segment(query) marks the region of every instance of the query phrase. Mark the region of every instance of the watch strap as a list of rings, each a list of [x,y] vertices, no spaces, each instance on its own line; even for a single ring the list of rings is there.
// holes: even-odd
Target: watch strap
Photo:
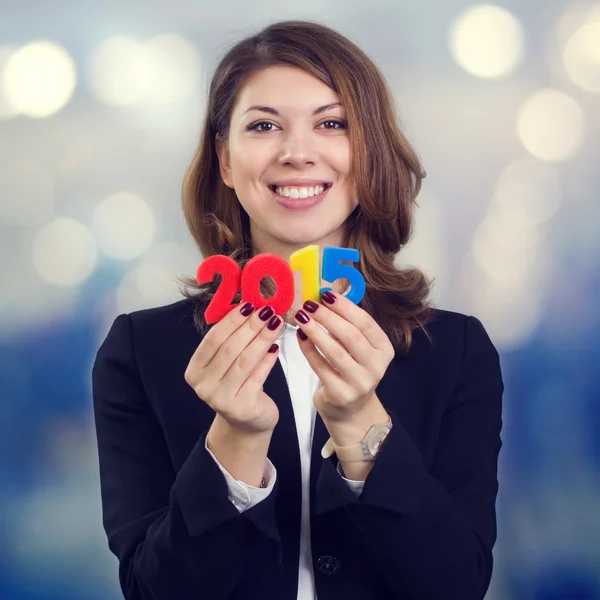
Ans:
[[[377,425],[389,425],[393,422],[390,415],[386,423],[377,423],[372,425],[361,442],[348,446],[336,446],[331,437],[327,441],[323,447],[321,452],[322,458],[328,458],[335,453],[340,461],[348,462],[369,461],[374,461],[377,456],[371,456],[364,443],[365,439],[373,427]]]

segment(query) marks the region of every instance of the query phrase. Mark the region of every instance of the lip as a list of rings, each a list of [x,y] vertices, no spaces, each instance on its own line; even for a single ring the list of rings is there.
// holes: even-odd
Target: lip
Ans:
[[[278,204],[289,210],[307,210],[319,204],[325,197],[332,186],[330,185],[321,193],[312,197],[294,199],[292,198],[281,196],[272,190],[270,187],[268,188]]]

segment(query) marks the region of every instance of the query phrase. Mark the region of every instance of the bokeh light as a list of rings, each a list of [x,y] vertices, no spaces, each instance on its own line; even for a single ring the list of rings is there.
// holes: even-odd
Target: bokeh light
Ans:
[[[199,255],[179,244],[171,242],[164,242],[154,246],[144,255],[143,260],[135,269],[126,274],[117,291],[117,306],[119,312],[128,312],[142,308],[166,304],[180,300],[181,296],[176,278],[186,275],[193,278],[201,259]]]
[[[533,94],[523,102],[519,110],[517,120],[517,129],[518,135],[523,145],[533,156],[546,161],[561,161],[570,157],[578,151],[582,143],[584,134],[584,116],[582,110],[574,99],[559,90],[549,89],[543,89]]]
[[[37,41],[26,45],[12,54],[6,64],[3,76],[5,101],[16,111],[35,118],[49,117],[62,109],[70,100],[76,87],[77,75],[75,63],[66,49],[56,43],[48,41]]]
[[[53,285],[61,287],[75,287],[80,285],[88,278],[95,268],[97,257],[96,245],[93,236],[86,226],[71,218],[56,218],[41,229],[37,234],[33,243],[33,261],[37,272],[43,280]]]
[[[475,76],[483,78],[498,78],[507,75],[515,70],[521,62],[524,52],[524,31],[518,19],[504,8],[490,4],[482,4],[469,7],[458,15],[452,23],[449,36],[449,44],[452,57],[461,68]]]
[[[473,233],[470,260],[466,258],[461,281],[464,298],[471,306],[472,314],[480,314],[493,338],[502,348],[515,348],[525,343],[543,318],[543,308],[554,267],[551,249],[547,243],[549,222],[557,212],[562,199],[562,184],[554,166],[529,156],[524,156],[510,163],[499,176],[493,196],[487,207],[484,217]]]
[[[575,32],[566,45],[563,55],[564,66],[570,79],[578,86],[587,91],[600,93],[600,20],[585,24]]]
[[[199,80],[200,64],[198,53],[192,44],[180,35],[162,34],[145,42],[121,35],[104,41],[91,56],[89,69],[92,92],[102,101],[111,105],[130,105],[146,100],[159,104],[179,101],[189,96],[195,88]]]
[[[162,103],[176,102],[186,98],[191,95],[198,83],[201,69],[198,53],[193,45],[182,36],[169,34],[163,34],[153,38],[146,44],[147,60],[150,66],[149,71],[148,96],[153,102]]]
[[[421,190],[417,199],[419,208],[416,212],[415,223],[410,241],[395,257],[395,264],[400,267],[412,266],[421,269],[431,277],[435,277],[432,297],[442,299],[447,292],[446,288],[449,283],[448,274],[449,269],[447,253],[443,251],[447,241],[444,225],[444,206],[441,200],[426,190]]]
[[[104,102],[111,105],[128,105],[136,103],[146,94],[148,78],[148,72],[149,65],[146,59],[146,51],[142,42],[125,36],[119,36],[104,41],[93,54],[90,63],[90,72],[92,91]]]
[[[153,212],[149,205],[141,198],[130,192],[121,192],[112,195],[100,202],[94,210],[92,229],[99,248],[106,255],[119,260],[130,260],[138,257],[146,251],[154,239],[156,231],[156,224]]]
[[[553,217],[560,205],[562,193],[559,175],[553,165],[538,160],[532,157],[524,157],[515,161],[505,168],[498,179],[494,200],[501,208],[503,213],[515,215],[515,218],[521,217],[532,226],[543,223]]]
[[[9,162],[0,166],[0,224],[15,226],[38,226],[48,220],[53,214],[55,202],[55,186],[52,171],[46,166],[30,160],[21,159]]]
[[[9,60],[15,52],[16,47],[0,46],[0,121],[6,121],[16,116],[18,113],[17,109],[7,102],[4,89],[5,85],[4,80],[6,68]]]
[[[600,22],[600,2],[596,1],[573,1],[566,4],[562,13],[555,26],[556,37],[559,48],[564,49],[569,41],[577,30],[590,23]]]

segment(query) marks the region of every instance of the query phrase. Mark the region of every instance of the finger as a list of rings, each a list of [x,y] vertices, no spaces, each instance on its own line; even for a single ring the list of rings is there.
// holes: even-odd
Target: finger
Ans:
[[[245,323],[254,312],[254,306],[250,303],[242,302],[239,306],[229,311],[224,318],[217,323],[205,334],[203,339],[196,349],[190,360],[199,368],[205,368],[213,359],[226,340]]]
[[[226,396],[232,398],[238,394],[240,389],[266,354],[281,331],[284,325],[283,319],[277,315],[273,315],[256,337],[237,357],[231,364],[229,368],[222,377],[223,381],[223,389],[227,391]]]
[[[326,359],[337,372],[345,376],[353,377],[353,372],[360,367],[360,360],[356,360],[347,350],[345,346],[332,338],[330,334],[323,330],[322,325],[311,317],[307,323],[302,323],[308,316],[302,309],[299,315],[296,319],[299,323],[299,327],[308,337],[313,344],[323,353]],[[353,350],[354,354],[360,357],[361,353],[365,356],[365,360],[368,360],[369,352],[373,354],[373,349],[366,341],[360,332],[356,331],[356,335],[363,338],[363,349]],[[350,346],[351,349],[357,347],[361,344],[357,343]],[[338,318],[342,317],[330,312],[333,317]],[[322,309],[320,308],[314,313],[310,315],[312,317]],[[346,327],[351,326],[347,322]]]
[[[279,353],[279,348],[278,344],[271,344],[276,347],[273,352],[267,351],[258,364],[239,389],[236,395],[247,395],[250,397],[254,397],[261,391],[268,376],[277,360]]]
[[[366,366],[369,362],[373,360],[374,349],[360,330],[341,315],[334,312],[326,306],[311,302],[306,302],[303,308],[310,312],[309,316],[326,329],[329,336],[333,339],[358,363]],[[325,352],[326,346],[321,346],[319,339],[313,338],[316,345]],[[336,346],[329,346],[331,352]],[[304,326],[300,322],[299,326]]]
[[[388,336],[381,328],[377,322],[363,309],[343,295],[330,291],[329,292],[336,300],[332,303],[328,303],[323,297],[322,304],[328,309],[353,325],[358,329],[373,348],[377,350],[387,350],[390,344]],[[335,334],[348,346],[347,342],[339,328],[338,321],[332,321],[332,327],[326,325],[327,329],[331,331]]]
[[[303,340],[297,332],[300,348],[312,369],[318,377],[323,385],[336,386],[332,389],[339,389],[339,385],[345,385],[342,378],[340,376],[310,339]]]

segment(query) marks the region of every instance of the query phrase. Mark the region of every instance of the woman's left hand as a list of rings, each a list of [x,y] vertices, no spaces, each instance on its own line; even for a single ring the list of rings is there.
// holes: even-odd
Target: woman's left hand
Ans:
[[[394,349],[387,335],[369,314],[344,296],[331,291],[322,296],[324,304],[319,304],[309,301],[304,303],[303,311],[298,311],[295,317],[300,328],[309,338],[303,341],[298,334],[300,348],[322,383],[313,396],[314,405],[322,418],[333,422],[349,420],[351,416],[361,411],[374,396],[375,390],[395,355]],[[309,317],[309,322],[304,325],[299,318],[300,312]],[[328,294],[336,300],[332,303],[327,302]],[[329,332],[324,331],[320,325],[324,326]]]

